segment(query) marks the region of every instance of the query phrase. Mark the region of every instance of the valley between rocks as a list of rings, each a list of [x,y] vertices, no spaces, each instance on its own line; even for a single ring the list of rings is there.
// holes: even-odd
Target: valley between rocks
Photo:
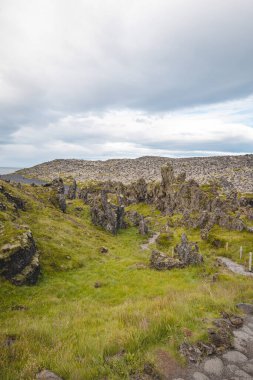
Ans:
[[[186,173],[175,171],[172,165],[167,164],[161,167],[159,181],[149,182],[142,177],[130,183],[115,181],[95,181],[79,182],[74,178],[55,178],[40,185],[0,181],[0,315],[0,378],[18,380],[50,379],[53,375],[65,380],[115,380],[120,379],[143,380],[173,380],[179,378],[186,380],[199,380],[248,379],[251,374],[252,317],[243,315],[237,304],[252,304],[253,296],[252,276],[248,269],[248,255],[253,245],[253,193],[239,193],[230,182],[215,178],[204,184],[188,178]],[[220,256],[226,262],[234,263],[242,272],[234,273],[221,263]],[[240,257],[241,246],[244,252]]]

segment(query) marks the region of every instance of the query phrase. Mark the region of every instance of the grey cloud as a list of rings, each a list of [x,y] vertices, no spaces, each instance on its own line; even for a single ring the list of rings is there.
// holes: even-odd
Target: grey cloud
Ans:
[[[0,144],[19,144],[12,137],[25,126],[33,127],[36,142],[36,133],[50,124],[54,125],[68,115],[74,115],[77,121],[80,114],[90,113],[100,115],[109,110],[133,109],[140,110],[150,115],[158,115],[180,109],[242,98],[253,93],[253,4],[252,0],[179,0],[175,1],[119,0],[76,0],[74,4],[66,0],[37,0],[33,2],[22,0],[1,0],[0,10]],[[80,137],[72,124],[72,134],[65,135],[66,124],[62,126],[62,142],[89,144],[120,141],[112,132],[90,133],[90,129],[98,126],[86,124],[82,127],[88,132]],[[218,143],[209,143],[205,149],[228,151],[248,151],[251,143],[241,141],[239,146],[229,140]],[[148,149],[166,149],[167,140],[164,145],[160,140],[144,146]],[[174,149],[189,149],[189,142],[175,144]],[[56,136],[47,129],[47,141],[55,141]],[[127,139],[128,130],[125,124],[126,141],[138,143],[133,138]],[[201,144],[192,142],[192,149],[202,149]],[[246,115],[247,125],[253,125],[251,120]],[[42,154],[51,156],[45,149]]]

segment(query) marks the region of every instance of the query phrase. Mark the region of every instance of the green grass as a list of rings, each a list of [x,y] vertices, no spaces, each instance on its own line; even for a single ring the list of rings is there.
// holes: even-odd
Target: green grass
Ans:
[[[153,362],[156,366],[156,351],[162,348],[178,359],[178,346],[185,339],[183,330],[186,328],[192,331],[192,341],[206,336],[207,321],[219,315],[222,310],[233,311],[236,303],[249,300],[253,298],[252,279],[235,276],[214,265],[216,256],[225,254],[224,249],[216,250],[207,242],[202,241],[198,230],[188,230],[187,235],[194,241],[198,241],[206,262],[203,266],[165,272],[158,272],[148,268],[150,251],[141,251],[140,245],[143,241],[136,228],[129,228],[121,231],[116,237],[91,224],[88,207],[78,200],[69,202],[67,214],[63,214],[46,202],[46,191],[27,186],[25,189],[29,212],[20,212],[20,221],[30,225],[41,255],[42,275],[37,285],[32,287],[16,287],[4,280],[0,279],[0,342],[1,346],[0,359],[0,378],[6,380],[25,380],[34,379],[36,373],[43,368],[48,368],[57,373],[65,379],[77,380],[86,379],[128,379],[133,372],[142,369],[145,362]],[[151,218],[152,228],[156,231],[166,224],[169,219],[148,205],[140,204],[129,208]],[[252,244],[252,235],[217,230],[212,233],[221,235],[234,245],[235,254],[237,249],[242,243],[249,248]],[[173,228],[170,245],[178,244],[184,228]],[[3,345],[8,335],[16,336],[16,340],[11,346]],[[101,246],[105,246],[110,250],[104,256],[98,251]],[[212,274],[220,272],[217,283],[212,282]],[[137,263],[143,263],[147,265],[146,269],[138,269]],[[14,310],[16,305],[24,305],[24,310]],[[164,251],[169,253],[171,246],[164,244]],[[98,280],[101,284],[100,289],[93,286]],[[81,212],[75,209],[82,206]]]

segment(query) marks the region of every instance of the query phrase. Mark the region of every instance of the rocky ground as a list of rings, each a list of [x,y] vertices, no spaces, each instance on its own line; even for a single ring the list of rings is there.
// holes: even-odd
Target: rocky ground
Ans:
[[[147,181],[160,180],[161,167],[167,163],[171,163],[176,175],[182,172],[186,172],[186,179],[194,179],[201,184],[203,184],[214,178],[222,178],[223,182],[230,181],[237,190],[243,192],[253,192],[253,155],[245,155],[243,156],[198,157],[192,158],[179,158],[175,159],[163,157],[142,157],[135,159],[115,159],[104,161],[94,161],[69,159],[65,160],[60,159],[44,163],[31,168],[23,169],[17,173],[35,178],[46,179],[53,179],[58,176],[66,177],[71,175],[78,181],[97,180],[101,181],[112,180],[120,181],[124,183],[129,183],[142,177]]]
[[[186,379],[201,380],[249,380],[253,380],[253,314],[252,316],[253,309],[253,305],[248,305],[251,313],[245,317],[244,323],[242,327],[233,331],[233,349],[226,352],[221,356],[213,356],[206,359],[198,365],[194,366],[188,370],[186,376],[174,380],[182,380]]]

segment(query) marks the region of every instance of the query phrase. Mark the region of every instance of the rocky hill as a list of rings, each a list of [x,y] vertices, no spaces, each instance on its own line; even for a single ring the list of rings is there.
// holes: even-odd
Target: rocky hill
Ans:
[[[25,169],[18,171],[18,173],[29,177],[43,179],[52,179],[59,176],[63,177],[72,176],[78,181],[97,180],[102,181],[113,180],[120,181],[124,183],[129,183],[142,177],[147,181],[151,181],[160,179],[161,166],[167,163],[171,163],[176,175],[186,171],[186,179],[194,179],[201,184],[207,183],[214,178],[222,178],[222,180],[231,182],[236,190],[243,192],[253,192],[253,155],[235,156],[200,157],[184,158],[173,158],[149,156],[132,159],[115,159],[104,161],[99,161],[77,160],[73,159],[65,160],[54,160]]]
[[[136,180],[142,176],[146,181],[160,180],[160,172],[161,167],[168,162],[172,164],[174,171],[176,175],[186,171],[186,179],[194,179],[201,184],[207,183],[214,178],[223,178],[223,180],[231,182],[238,191],[245,192],[253,192],[253,155],[245,155],[241,156],[227,156],[207,157],[179,158],[175,159],[163,157],[147,156],[134,159],[112,159],[105,161],[96,161],[69,159],[59,159],[37,165],[17,172],[22,175],[41,179],[52,179],[59,176],[63,177],[72,176],[78,181],[97,180],[101,181],[112,180],[120,181],[126,184]]]

